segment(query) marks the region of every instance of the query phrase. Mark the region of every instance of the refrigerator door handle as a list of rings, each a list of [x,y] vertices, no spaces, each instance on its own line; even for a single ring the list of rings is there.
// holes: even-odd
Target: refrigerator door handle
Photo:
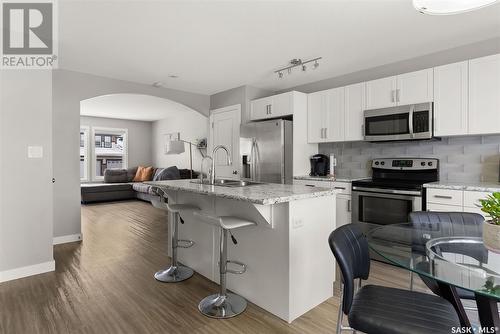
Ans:
[[[252,138],[251,150],[250,155],[250,179],[253,181],[257,181],[256,176],[256,156],[255,152],[256,148],[256,138]]]

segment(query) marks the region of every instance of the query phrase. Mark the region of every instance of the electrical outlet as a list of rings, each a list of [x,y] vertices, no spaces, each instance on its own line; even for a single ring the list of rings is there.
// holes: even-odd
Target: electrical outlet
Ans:
[[[28,146],[28,158],[36,158],[38,159],[43,158],[43,147],[41,146]]]

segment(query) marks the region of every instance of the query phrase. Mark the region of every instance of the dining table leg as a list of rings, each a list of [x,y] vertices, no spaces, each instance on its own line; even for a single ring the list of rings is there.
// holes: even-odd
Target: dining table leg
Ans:
[[[470,321],[468,317],[461,301],[458,295],[454,286],[437,281],[436,282],[439,287],[440,296],[445,299],[449,301],[454,307],[459,317],[460,322],[462,327],[468,328],[472,328]]]
[[[498,300],[484,296],[485,295],[475,294],[475,297],[478,310],[479,318],[481,325],[483,329],[484,333],[500,333],[500,319],[498,311]]]

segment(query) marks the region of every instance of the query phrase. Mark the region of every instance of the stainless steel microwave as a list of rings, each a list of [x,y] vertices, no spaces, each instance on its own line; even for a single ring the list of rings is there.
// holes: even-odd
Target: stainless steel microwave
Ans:
[[[406,140],[429,139],[433,137],[433,102],[426,103],[414,104],[380,109],[364,110],[364,137],[366,141],[381,141]]]

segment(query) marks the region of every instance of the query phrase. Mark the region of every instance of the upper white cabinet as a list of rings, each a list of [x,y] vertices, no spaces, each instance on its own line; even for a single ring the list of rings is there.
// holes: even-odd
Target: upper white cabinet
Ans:
[[[324,133],[326,121],[327,108],[327,94],[323,91],[308,94],[308,143],[318,143],[326,141]]]
[[[474,59],[469,61],[469,116],[468,118],[469,128],[468,134],[481,134],[500,133],[500,54]]]
[[[280,94],[255,100],[251,101],[250,108],[250,120],[256,120],[280,117],[294,114],[293,113],[292,103],[293,97],[293,92],[288,92],[286,93]]]
[[[434,134],[437,136],[450,136],[468,134],[468,61],[464,61],[434,68]]]
[[[396,101],[398,105],[403,105],[427,102],[433,102],[433,68],[419,71],[398,75],[397,80]]]
[[[373,109],[389,107],[396,105],[396,98],[397,80],[395,76],[366,82],[366,109]]]
[[[363,140],[363,126],[364,120],[365,98],[365,83],[359,83],[345,87],[345,123],[344,132],[345,134],[344,141],[356,141]]]
[[[344,99],[344,87],[340,87],[328,91],[327,98],[327,102],[328,108],[326,114],[326,119],[327,119],[325,131],[325,138],[327,142],[340,141],[344,141],[344,104],[345,106]]]
[[[395,76],[366,82],[366,109],[375,109],[403,105],[427,102],[433,101],[433,69],[426,69],[420,71],[412,72]]]
[[[350,116],[347,115],[346,102],[346,92],[347,86],[313,93],[308,95],[308,142],[311,143],[342,141],[346,140],[346,118]],[[358,93],[354,87],[348,90],[350,95],[350,103],[354,111],[357,104],[362,104],[362,102],[357,103],[353,100],[358,96],[361,102],[362,98],[361,93]],[[354,120],[357,117],[352,117],[350,121]],[[362,126],[359,123],[358,127]]]

